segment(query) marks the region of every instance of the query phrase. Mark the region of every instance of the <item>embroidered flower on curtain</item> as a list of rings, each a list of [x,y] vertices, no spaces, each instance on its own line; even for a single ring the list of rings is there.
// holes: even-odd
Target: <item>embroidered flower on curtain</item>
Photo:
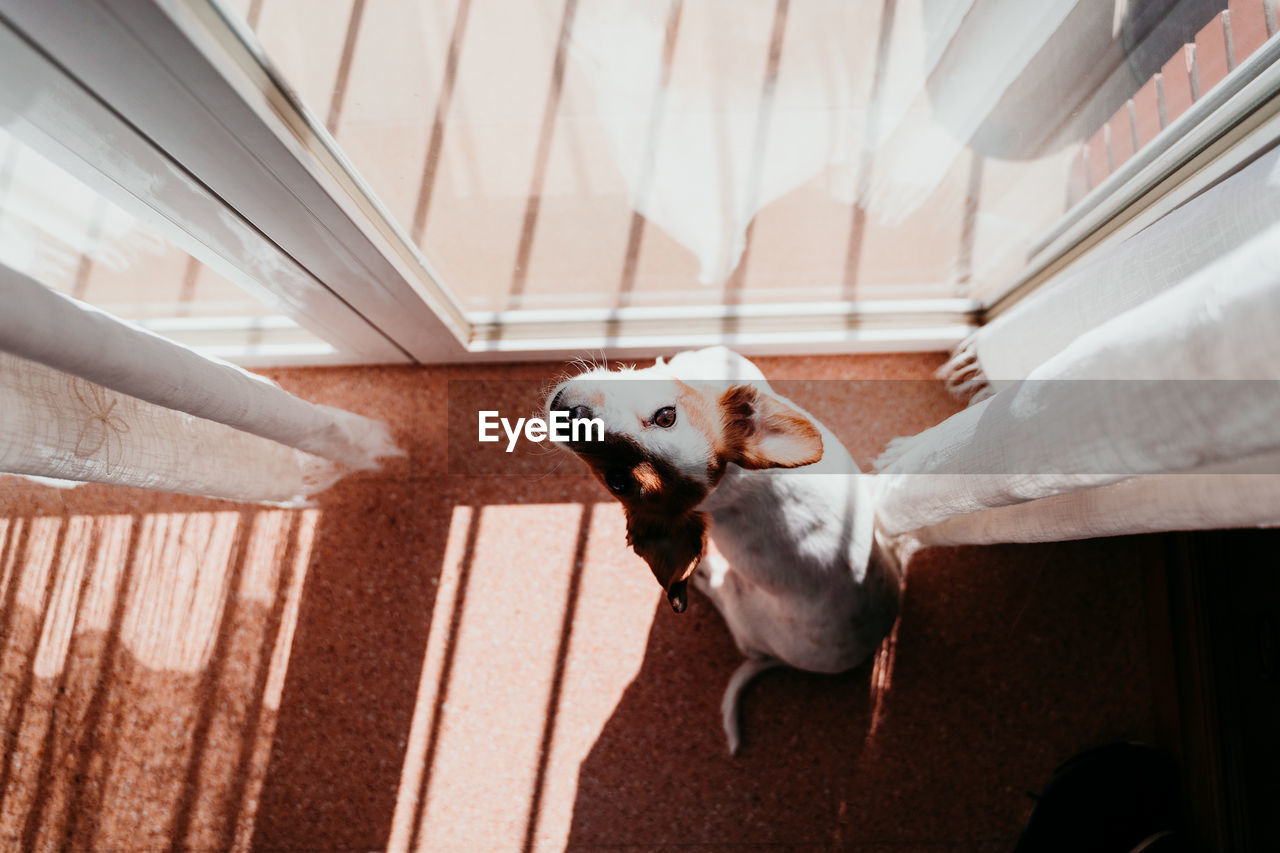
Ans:
[[[71,380],[71,389],[74,396],[84,408],[86,418],[79,434],[73,453],[79,458],[92,458],[101,452],[104,468],[110,472],[114,459],[118,460],[123,452],[122,436],[130,430],[129,424],[113,412],[119,400],[109,398],[108,392],[100,386],[78,378]]]

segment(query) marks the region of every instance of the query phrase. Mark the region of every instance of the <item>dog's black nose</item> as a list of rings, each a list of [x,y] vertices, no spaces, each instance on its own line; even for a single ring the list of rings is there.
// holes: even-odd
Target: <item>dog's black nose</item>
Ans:
[[[583,405],[571,407],[569,412],[570,416],[570,421],[583,420],[589,420],[592,416],[592,412],[590,408]]]

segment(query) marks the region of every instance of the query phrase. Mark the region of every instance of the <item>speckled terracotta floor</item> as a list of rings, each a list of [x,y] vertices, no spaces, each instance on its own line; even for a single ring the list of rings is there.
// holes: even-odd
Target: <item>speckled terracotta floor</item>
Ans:
[[[490,380],[529,380],[508,388],[535,388],[553,369],[536,366],[428,369],[376,368],[274,371],[272,377],[302,396],[389,420],[409,455],[378,474],[350,477],[305,510],[284,510],[102,487],[62,491],[0,478],[0,724],[4,735],[0,844],[28,848],[68,844],[79,849],[535,849],[681,846],[694,850],[751,844],[864,851],[1009,850],[1052,767],[1084,747],[1117,737],[1148,738],[1154,727],[1141,568],[1154,559],[1151,539],[925,551],[914,559],[896,640],[880,662],[834,678],[778,670],[761,677],[744,696],[744,748],[736,760],[726,756],[716,709],[738,655],[716,614],[699,598],[679,617],[665,607],[646,567],[626,548],[620,508],[571,461],[556,470],[477,473],[449,453],[449,437]],[[788,390],[868,461],[891,437],[932,425],[955,406],[931,377],[936,355],[758,359],[772,377],[863,379],[854,407],[817,381]]]

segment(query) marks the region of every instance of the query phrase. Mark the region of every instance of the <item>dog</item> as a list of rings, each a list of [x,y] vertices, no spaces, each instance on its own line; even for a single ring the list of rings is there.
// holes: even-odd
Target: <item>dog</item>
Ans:
[[[643,369],[594,368],[559,383],[546,398],[547,413],[568,411],[570,419],[600,419],[604,435],[565,444],[624,506],[629,546],[647,563],[675,613],[686,610],[689,581],[714,604],[746,659],[731,676],[721,704],[722,721],[731,756],[739,750],[738,703],[743,688],[759,673],[780,665],[818,673],[839,673],[857,666],[873,654],[897,618],[902,577],[892,551],[876,536],[869,480],[834,434],[797,405],[775,394],[756,365],[725,347],[684,352]]]

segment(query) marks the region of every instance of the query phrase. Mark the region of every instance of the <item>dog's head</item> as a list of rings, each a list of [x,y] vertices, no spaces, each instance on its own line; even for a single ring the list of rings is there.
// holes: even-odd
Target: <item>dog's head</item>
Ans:
[[[598,420],[604,433],[584,431],[566,446],[585,461],[598,480],[625,506],[629,545],[647,562],[676,613],[687,607],[687,581],[706,549],[707,517],[697,507],[719,483],[729,464],[749,469],[802,466],[819,461],[823,451],[821,434],[807,418],[760,387],[747,383],[729,385],[682,381],[661,361],[649,369],[609,371],[599,368],[560,383],[547,398],[548,413],[567,412],[571,420]]]

